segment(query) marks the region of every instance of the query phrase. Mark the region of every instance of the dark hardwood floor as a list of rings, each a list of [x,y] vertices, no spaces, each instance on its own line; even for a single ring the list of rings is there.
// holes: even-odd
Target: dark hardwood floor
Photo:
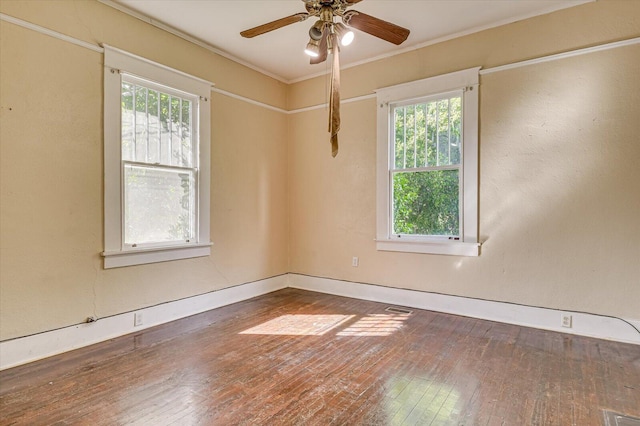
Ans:
[[[37,362],[0,372],[0,424],[174,425],[361,425],[604,425],[603,409],[640,418],[640,345],[623,344],[420,310],[409,315],[384,310],[388,305],[291,289],[287,289]]]

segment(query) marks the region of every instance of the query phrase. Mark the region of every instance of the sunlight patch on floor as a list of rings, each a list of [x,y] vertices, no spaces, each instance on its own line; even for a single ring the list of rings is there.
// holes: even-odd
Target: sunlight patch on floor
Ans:
[[[317,336],[322,335],[355,317],[355,315],[309,315],[295,314],[293,315],[283,315],[273,319],[264,323],[241,332],[240,334],[281,335]]]
[[[388,314],[372,314],[358,320],[357,322],[341,331],[336,334],[339,336],[388,336],[400,329],[409,317],[407,314],[396,314],[392,315]]]
[[[460,400],[460,394],[452,385],[425,378],[414,377],[410,378],[404,377],[393,377],[386,385],[390,391],[389,398],[385,398],[385,409],[389,425],[412,424],[443,424],[456,423],[461,413]]]

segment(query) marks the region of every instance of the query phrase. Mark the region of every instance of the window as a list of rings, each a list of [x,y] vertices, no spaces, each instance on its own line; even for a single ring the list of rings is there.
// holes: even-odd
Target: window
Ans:
[[[478,68],[466,70],[382,89],[377,91],[378,115],[377,216],[377,249],[382,250],[472,256],[479,255],[478,232]]]
[[[210,255],[209,229],[210,131],[210,83],[105,45],[105,252],[105,268],[125,266]]]

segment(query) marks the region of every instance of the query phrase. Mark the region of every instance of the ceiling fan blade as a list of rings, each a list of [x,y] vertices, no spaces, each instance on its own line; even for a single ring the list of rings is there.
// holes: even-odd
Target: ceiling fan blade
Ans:
[[[352,5],[358,3],[363,0],[346,0],[346,2],[348,5]]]
[[[343,16],[343,20],[345,24],[352,27],[397,45],[399,45],[406,40],[410,32],[410,30],[391,23],[357,11],[347,11]]]
[[[307,13],[298,13],[293,15],[270,22],[247,30],[241,32],[240,35],[246,38],[252,38],[259,35],[281,28],[288,25],[306,20],[310,15]]]
[[[330,32],[326,27],[323,32],[322,37],[319,44],[319,56],[310,58],[310,64],[315,65],[313,64],[318,64],[323,62],[327,59],[328,53],[328,45],[327,40]]]

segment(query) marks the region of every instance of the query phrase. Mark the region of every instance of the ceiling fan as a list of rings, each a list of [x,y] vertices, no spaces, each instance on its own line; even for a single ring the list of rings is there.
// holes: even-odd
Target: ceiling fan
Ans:
[[[246,38],[250,38],[314,17],[318,18],[309,31],[309,41],[306,46],[305,53],[311,57],[310,64],[318,64],[324,62],[331,53],[333,58],[329,108],[329,130],[331,134],[332,154],[335,158],[338,152],[338,145],[337,136],[340,126],[339,103],[340,105],[339,45],[346,46],[352,42],[354,35],[350,28],[354,28],[394,44],[399,45],[407,39],[410,30],[372,16],[347,8],[363,0],[302,0],[305,5],[306,11],[263,24],[241,32],[240,35]],[[341,22],[335,22],[336,18],[340,18]]]

